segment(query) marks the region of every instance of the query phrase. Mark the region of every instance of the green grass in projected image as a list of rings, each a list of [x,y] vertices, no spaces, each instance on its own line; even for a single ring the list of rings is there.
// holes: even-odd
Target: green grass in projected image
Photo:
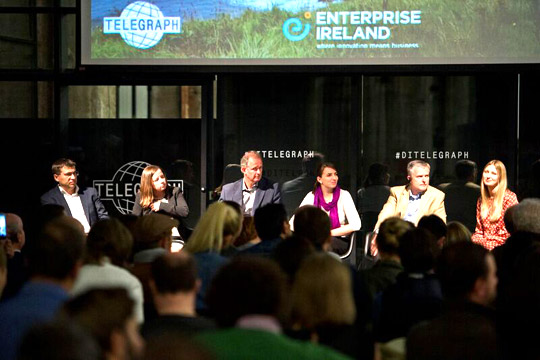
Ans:
[[[142,51],[127,45],[118,34],[105,36],[100,25],[92,30],[92,58],[152,58],[253,59],[305,58],[392,57],[523,57],[540,55],[540,6],[526,0],[462,0],[458,1],[410,0],[344,0],[340,3],[330,3],[328,8],[320,11],[343,11],[422,10],[422,23],[418,25],[389,25],[392,34],[388,40],[359,40],[352,43],[418,43],[420,49],[318,49],[317,44],[325,41],[316,41],[313,29],[305,40],[293,42],[284,37],[282,27],[285,20],[295,17],[315,28],[315,10],[308,14],[303,12],[291,13],[277,9],[264,12],[247,10],[239,18],[225,15],[209,20],[185,20],[182,25],[182,34],[167,34],[155,47]],[[348,41],[333,41],[334,45]],[[383,3],[387,3],[387,9],[383,8]]]

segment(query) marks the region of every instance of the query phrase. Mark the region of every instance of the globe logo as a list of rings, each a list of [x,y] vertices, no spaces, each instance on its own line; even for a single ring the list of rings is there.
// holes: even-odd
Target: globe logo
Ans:
[[[181,17],[165,17],[161,11],[156,5],[142,1],[137,1],[130,4],[124,9],[119,17],[105,17],[103,21],[103,30],[104,34],[120,34],[123,40],[130,46],[140,49],[148,49],[158,44],[165,33],[181,33]]]
[[[133,161],[125,164],[120,167],[113,176],[111,180],[94,180],[93,185],[97,190],[102,201],[107,202],[112,202],[120,214],[131,214],[135,202],[135,198],[140,187],[142,171],[151,164],[143,161]],[[176,187],[180,187],[183,192],[183,180],[168,180],[169,185]]]

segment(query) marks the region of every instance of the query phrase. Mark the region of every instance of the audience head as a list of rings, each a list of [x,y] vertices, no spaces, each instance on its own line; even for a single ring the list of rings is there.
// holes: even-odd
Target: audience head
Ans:
[[[3,246],[0,246],[0,299],[3,291],[7,283],[7,258],[6,253]]]
[[[44,360],[101,360],[104,358],[99,346],[94,338],[86,331],[76,324],[65,321],[57,321],[38,325],[30,329],[23,338],[19,350],[17,360],[33,360],[37,359]]]
[[[60,205],[54,204],[45,204],[40,207],[39,212],[39,221],[40,227],[47,223],[59,217],[67,216],[67,214],[64,207]]]
[[[488,305],[495,299],[497,286],[496,265],[493,255],[483,247],[477,244],[467,241],[463,241],[449,245],[444,248],[438,260],[436,270],[440,280],[443,293],[445,297],[451,300],[471,301],[483,305]]]
[[[328,254],[324,253],[315,253],[304,260],[296,274],[292,289],[292,323],[307,328],[315,328],[321,325],[336,325],[351,324],[355,321],[356,311],[352,291],[351,272],[344,264]]]
[[[378,249],[382,257],[385,255],[398,255],[399,245],[399,241],[402,236],[408,231],[414,228],[412,224],[398,217],[390,217],[385,220],[381,223],[377,237],[377,243]]]
[[[22,219],[18,215],[11,213],[6,213],[6,225],[7,237],[11,242],[14,248],[20,250],[24,247],[25,241],[25,232],[24,232]]]
[[[217,202],[210,205],[205,213],[201,217],[184,249],[192,253],[212,251],[210,252],[218,252],[232,244],[241,231],[242,223],[242,216],[238,213],[236,209],[225,203],[221,202]]]
[[[378,163],[374,163],[369,166],[367,177],[364,182],[364,187],[366,188],[370,186],[377,185],[388,185],[390,177],[389,172],[388,166],[384,164]]]
[[[436,259],[440,251],[437,240],[432,233],[425,229],[421,228],[415,228],[405,233],[401,238],[399,244],[399,255],[401,259],[401,262],[406,272],[411,273],[426,273],[434,268]]]
[[[436,215],[432,214],[428,215],[422,217],[419,221],[418,226],[419,228],[423,228],[431,232],[435,237],[439,243],[441,247],[443,246],[445,235],[446,237],[447,227],[444,221]]]
[[[297,237],[293,235],[281,242],[276,246],[272,255],[273,259],[278,263],[280,267],[287,275],[291,284],[293,281],[296,273],[303,260],[312,254],[316,252],[316,251],[312,243],[306,239]]]
[[[519,203],[511,208],[514,208],[512,216],[515,231],[535,233],[536,234],[540,234],[540,222],[539,218],[540,210],[540,198],[528,198]]]
[[[294,235],[300,238],[306,239],[312,243],[315,249],[325,251],[330,250],[331,236],[331,226],[329,216],[322,210],[317,207],[310,205],[306,205],[301,207],[295,212],[293,226],[294,224]]]
[[[198,282],[196,262],[192,255],[183,251],[178,253],[169,253],[161,256],[154,260],[151,266],[151,287],[156,293],[163,294],[171,294],[196,291]]]
[[[255,225],[254,218],[250,216],[243,217],[241,230],[238,236],[234,241],[234,245],[238,247],[243,245],[251,241],[253,241],[259,238],[258,234],[256,230]]]
[[[458,180],[473,182],[477,181],[476,180],[477,172],[477,167],[476,163],[470,160],[458,160],[455,165],[455,173]]]
[[[283,235],[288,235],[289,229],[285,207],[281,204],[268,204],[257,209],[254,218],[255,226],[258,236],[264,241],[278,238]]]
[[[517,208],[515,204],[506,209],[503,220],[504,221],[504,225],[507,231],[511,234],[515,233],[514,216],[514,212]]]
[[[27,253],[29,264],[29,271],[32,276],[44,277],[58,281],[65,280],[74,280],[82,261],[84,251],[85,235],[81,225],[77,220],[67,216],[55,219],[44,225],[39,236],[38,240],[29,244]]]
[[[274,261],[264,258],[248,256],[239,256],[234,258],[217,272],[211,283],[210,287],[207,293],[207,303],[211,311],[215,316],[215,320],[220,327],[233,327],[239,319],[247,315],[265,315],[281,319],[284,313],[285,295],[287,280],[285,275]]]
[[[139,334],[134,312],[134,302],[128,295],[127,290],[120,288],[110,288],[108,289],[96,289],[90,290],[66,302],[62,308],[60,314],[61,318],[75,322],[91,333],[98,342],[106,358],[125,359],[139,358],[142,354],[143,341]]]
[[[429,185],[430,175],[430,165],[426,162],[422,160],[413,160],[408,163],[407,168],[407,179],[409,182],[409,187],[410,191],[414,194],[422,193],[427,190]]]
[[[153,213],[148,215],[143,216],[138,218],[135,227],[135,243],[136,251],[138,251],[160,247],[169,250],[172,242],[172,228],[178,226],[179,221],[163,214]]]
[[[86,258],[86,263],[97,264],[101,264],[106,256],[112,263],[118,266],[124,266],[131,253],[133,242],[133,238],[131,233],[118,219],[110,218],[111,219],[102,220],[96,223],[91,229],[87,237]]]
[[[448,246],[454,243],[463,241],[470,242],[471,240],[471,234],[469,230],[461,223],[457,221],[452,221],[447,224],[447,229],[444,246]]]

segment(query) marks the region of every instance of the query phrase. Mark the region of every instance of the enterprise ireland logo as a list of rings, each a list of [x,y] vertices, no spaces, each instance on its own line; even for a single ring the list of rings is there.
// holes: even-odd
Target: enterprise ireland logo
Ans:
[[[284,35],[288,40],[293,41],[298,41],[302,40],[307,37],[311,29],[311,24],[303,24],[300,19],[296,18],[290,18],[284,22],[282,29]]]
[[[104,34],[120,34],[124,41],[129,45],[139,49],[147,49],[157,45],[165,33],[173,33],[177,34],[181,33],[181,17],[165,17],[161,11],[156,5],[141,1],[137,1],[126,6],[119,17],[105,17],[103,20],[103,30]]]

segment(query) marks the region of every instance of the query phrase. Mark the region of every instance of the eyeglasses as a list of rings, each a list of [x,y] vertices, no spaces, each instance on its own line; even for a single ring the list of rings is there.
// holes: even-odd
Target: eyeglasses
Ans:
[[[77,177],[79,176],[79,172],[77,171],[73,171],[75,172],[71,172],[63,173],[63,175],[67,177],[71,177],[73,174],[76,178]]]

